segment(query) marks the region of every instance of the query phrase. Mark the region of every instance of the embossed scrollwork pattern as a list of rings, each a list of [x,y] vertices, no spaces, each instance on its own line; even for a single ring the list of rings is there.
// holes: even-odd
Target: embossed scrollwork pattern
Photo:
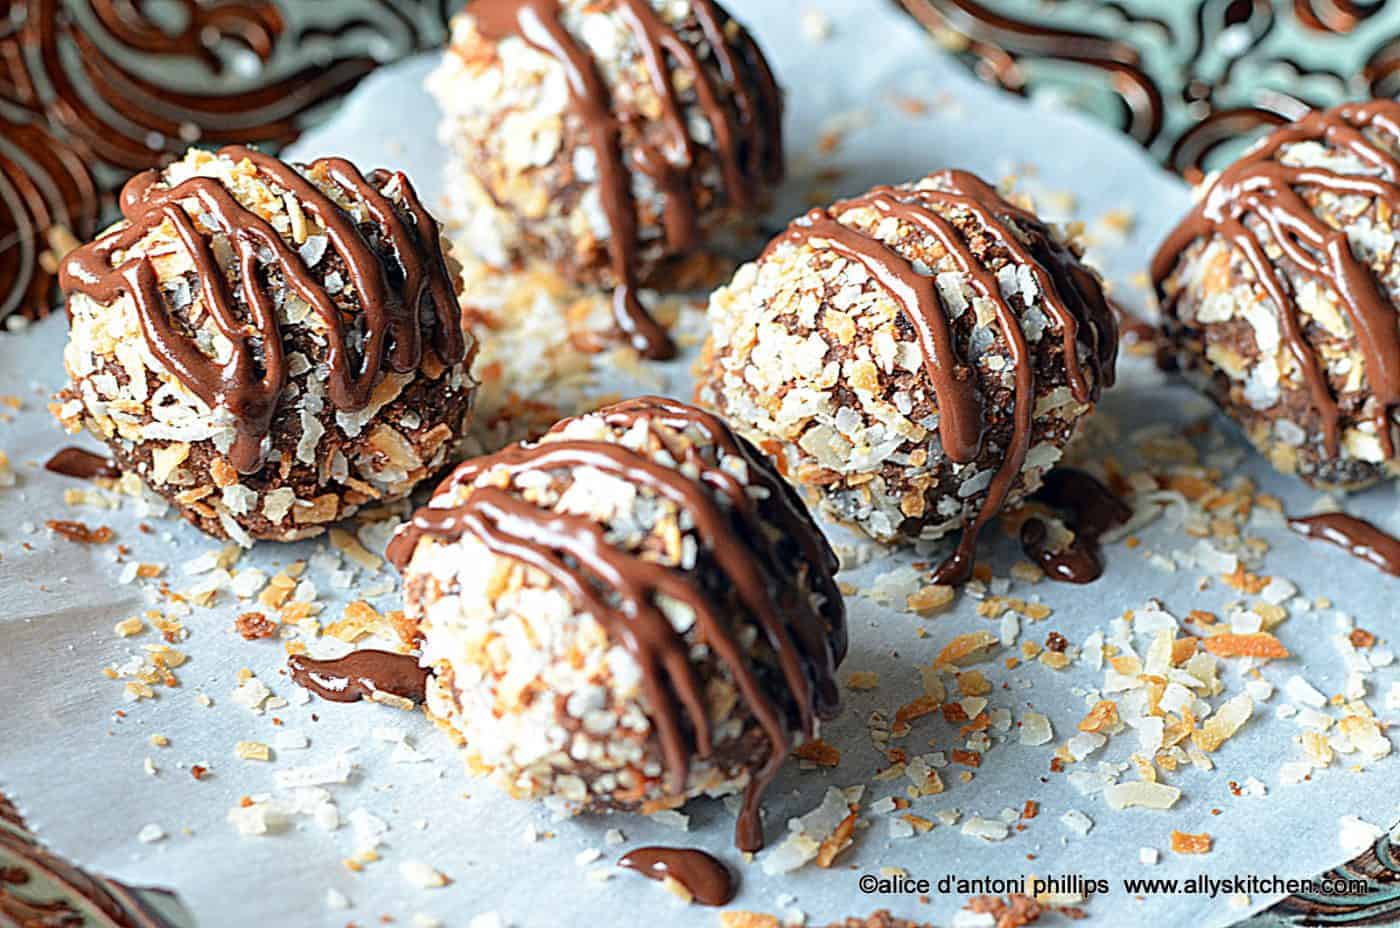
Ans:
[[[138,0],[11,0],[0,20],[0,320],[16,312],[41,316],[52,305],[55,259],[75,240],[93,235],[111,193],[130,173],[165,162],[191,143],[251,142],[278,145],[294,139],[309,116],[340,95],[381,63],[441,42],[452,0],[354,0],[333,4],[268,0],[186,0],[158,5]]]
[[[1309,109],[1372,96],[1394,96],[1400,89],[1400,5],[1376,0],[1193,0],[1169,3],[1134,0],[896,0],[982,77],[1018,94],[1051,96],[1090,112],[1126,132],[1172,170],[1194,179],[1246,140]]]

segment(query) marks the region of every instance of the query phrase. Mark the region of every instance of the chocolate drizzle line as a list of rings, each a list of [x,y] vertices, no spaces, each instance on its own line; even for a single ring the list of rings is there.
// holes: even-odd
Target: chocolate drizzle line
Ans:
[[[122,472],[112,459],[75,447],[66,447],[55,453],[44,465],[47,471],[76,479],[91,480],[96,478],[115,479],[120,478]]]
[[[92,875],[63,860],[40,845],[20,821],[0,815],[0,864],[8,857],[21,862],[14,868],[0,866],[0,920],[23,926],[90,924],[104,928],[174,928],[167,919],[150,908],[134,890],[116,881]],[[22,889],[37,876],[55,885],[63,895],[54,899],[37,899]]]
[[[965,529],[956,550],[936,571],[935,582],[957,584],[971,577],[977,537],[985,524],[999,511],[1023,465],[1030,444],[1036,395],[1034,366],[1019,315],[1000,290],[997,280],[939,208],[968,215],[1018,262],[1033,270],[1048,312],[1060,329],[1068,384],[1079,403],[1096,402],[1102,388],[1112,384],[1117,350],[1116,322],[1096,279],[1067,248],[1038,232],[1042,223],[1033,215],[1009,203],[978,177],[964,171],[942,171],[933,176],[938,189],[877,187],[865,195],[808,213],[768,246],[765,257],[781,246],[819,243],[860,264],[891,294],[917,332],[923,348],[924,368],[938,403],[940,441],[950,460],[963,465],[976,459],[982,449],[986,409],[972,370],[961,360],[934,278],[919,272],[911,261],[883,241],[840,222],[838,217],[851,210],[868,209],[916,226],[933,237],[949,252],[976,292],[995,306],[998,326],[1008,346],[1015,382],[1012,439],[975,521]],[[1087,364],[1093,373],[1091,384],[1080,367]],[[1091,350],[1081,358],[1080,336]],[[1029,246],[1020,236],[1030,234]]]
[[[705,851],[654,846],[634,849],[619,860],[618,867],[633,870],[653,880],[662,881],[668,878],[676,879],[699,903],[710,906],[724,906],[735,897],[735,886],[731,872],[723,863]]]
[[[243,475],[261,469],[270,425],[288,376],[281,333],[270,289],[262,284],[270,264],[280,272],[285,286],[311,306],[326,326],[329,397],[338,410],[357,411],[366,406],[386,360],[396,373],[415,371],[422,359],[423,330],[430,332],[437,357],[449,367],[466,356],[459,309],[439,245],[437,228],[403,175],[377,171],[367,178],[342,158],[313,161],[308,170],[321,171],[347,195],[361,201],[394,261],[382,257],[350,214],[287,163],[238,145],[221,149],[220,156],[249,162],[271,182],[290,194],[325,226],[330,246],[345,265],[362,312],[349,320],[314,272],[268,222],[244,206],[216,179],[196,176],[168,189],[154,169],[135,176],[122,190],[121,207],[128,224],[71,253],[61,267],[60,281],[65,293],[81,293],[101,304],[131,295],[151,352],[185,385],[211,407],[226,407],[236,420],[236,437],[228,457]],[[212,359],[167,308],[150,258],[134,255],[113,268],[113,254],[130,248],[163,222],[171,223],[191,260],[207,312],[233,349],[223,365]],[[220,266],[209,241],[181,203],[196,200],[206,220],[226,236],[239,264],[235,276]],[[396,185],[413,230],[381,189]],[[352,328],[362,328],[361,349],[352,349]],[[421,309],[425,301],[432,303],[431,323]],[[230,275],[242,282],[237,297]]]
[[[1269,232],[1269,238],[1296,267],[1331,288],[1350,323],[1365,364],[1365,375],[1376,404],[1371,416],[1387,459],[1397,455],[1390,413],[1400,402],[1400,335],[1396,309],[1366,264],[1352,252],[1345,228],[1336,228],[1314,213],[1302,190],[1371,197],[1400,212],[1400,161],[1364,133],[1375,128],[1400,141],[1400,102],[1379,100],[1314,112],[1280,128],[1222,172],[1206,195],[1160,247],[1152,262],[1152,274],[1165,314],[1173,315],[1178,297],[1168,297],[1162,286],[1194,242],[1217,234],[1241,254],[1274,305],[1284,341],[1298,365],[1322,424],[1325,450],[1333,458],[1339,454],[1341,412],[1322,361],[1308,339],[1289,285],[1266,252],[1264,242],[1248,221],[1252,219]],[[1326,168],[1288,165],[1277,159],[1286,145],[1313,140],[1346,152],[1379,171],[1381,176],[1343,176]]]
[[[1055,551],[1048,546],[1048,528],[1042,520],[1033,517],[1022,524],[1021,541],[1026,554],[1042,568],[1050,580],[1084,585],[1099,578],[1104,568],[1099,543],[1101,536],[1111,529],[1126,522],[1132,516],[1132,510],[1091,474],[1071,468],[1057,468],[1045,476],[1042,487],[1031,498],[1070,515],[1066,522],[1076,537],[1064,551]]]
[[[661,99],[668,139],[664,151],[643,143],[629,164],[622,147],[623,118],[613,110],[611,93],[587,47],[569,32],[562,19],[561,0],[480,0],[469,8],[481,35],[497,41],[514,35],[558,62],[566,73],[576,115],[583,121],[597,156],[601,199],[611,230],[608,246],[614,281],[613,308],[617,325],[643,356],[655,359],[674,358],[675,348],[664,328],[653,319],[638,300],[636,266],[640,240],[631,171],[647,174],[665,197],[663,220],[668,247],[681,254],[699,245],[698,162],[673,73],[673,64],[692,74],[698,104],[711,127],[730,206],[742,210],[755,208],[761,199],[761,182],[776,184],[782,178],[783,158],[781,135],[782,104],[777,85],[754,40],[740,28],[731,40],[725,29],[730,20],[712,0],[692,0],[691,9],[715,57],[724,85],[719,85],[702,65],[700,54],[645,0],[618,0],[617,5],[641,48],[652,86]]]
[[[777,476],[766,459],[715,416],[676,401],[649,396],[608,407],[598,413],[616,428],[645,420],[676,431],[697,427],[722,450],[746,461],[750,482],[769,493],[764,513],[735,475],[706,461],[695,447],[687,450],[681,465],[696,478],[623,446],[606,442],[569,440],[517,446],[461,465],[437,491],[445,495],[488,472],[512,474],[589,466],[650,490],[688,512],[703,551],[715,562],[761,630],[795,704],[804,737],[815,734],[814,717],[832,718],[840,702],[833,675],[846,650],[843,600],[835,584],[836,558],[793,490]],[[683,792],[691,757],[708,758],[713,746],[703,686],[689,660],[689,645],[654,602],[660,593],[692,608],[700,637],[725,665],[773,748],[764,766],[751,777],[736,828],[736,845],[752,852],[763,845],[759,806],[762,795],[793,747],[784,703],[768,694],[728,628],[723,611],[684,572],[622,551],[608,541],[603,526],[583,517],[541,509],[497,486],[475,486],[464,502],[451,508],[422,507],[391,541],[386,557],[402,571],[425,535],[450,542],[470,534],[495,554],[523,562],[544,572],[630,651],[643,673],[643,683],[673,792]],[[787,566],[776,547],[763,541],[768,520],[795,546],[823,603],[817,610],[802,596],[780,599],[773,587]],[[695,741],[687,743],[686,721]]]
[[[1342,513],[1329,513],[1310,517],[1290,518],[1287,522],[1292,530],[1308,538],[1324,541],[1344,549],[1354,556],[1372,564],[1388,574],[1400,577],[1400,540],[1365,520]]]
[[[416,705],[424,704],[429,671],[419,666],[418,657],[365,648],[335,660],[316,660],[300,655],[289,656],[288,665],[294,682],[327,700],[346,703],[372,699],[378,694],[386,694],[408,700]]]

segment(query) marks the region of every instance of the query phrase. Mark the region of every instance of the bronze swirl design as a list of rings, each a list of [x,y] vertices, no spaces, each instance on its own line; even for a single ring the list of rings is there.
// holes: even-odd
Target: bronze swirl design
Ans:
[[[1347,863],[1319,875],[1315,881],[1362,881],[1366,888],[1364,892],[1351,895],[1326,895],[1319,892],[1289,896],[1254,917],[1237,924],[1234,928],[1292,928],[1304,926],[1375,926],[1400,924],[1400,848],[1387,833],[1379,839],[1374,846]]]
[[[1013,92],[1024,95],[1028,82],[1021,61],[1030,58],[1051,58],[1095,69],[1121,99],[1125,110],[1122,128],[1144,145],[1150,145],[1161,133],[1164,106],[1160,90],[1143,68],[1140,52],[1127,42],[1082,31],[1047,26],[1001,14],[974,0],[899,0],[907,11],[938,36],[959,36],[968,42],[968,50],[975,56],[977,74]]]
[[[438,43],[444,35],[451,0],[365,0],[328,24],[321,9],[314,22],[300,23],[290,0],[178,0],[177,26],[147,10],[142,0],[14,0],[0,23],[0,321],[15,311],[32,317],[46,314],[54,301],[54,275],[59,257],[77,240],[89,239],[112,204],[110,193],[135,172],[164,164],[192,143],[254,143],[277,146],[295,139],[311,112],[344,93],[380,63]]]
[[[1354,0],[1293,0],[1294,14],[1300,22],[1315,30],[1344,34],[1352,31],[1365,20],[1380,12],[1386,0],[1371,0],[1365,3]]]
[[[69,863],[46,849],[28,830],[18,812],[4,795],[0,793],[0,924],[23,926],[58,926],[91,925],[101,928],[177,928],[165,915],[151,907],[143,896],[154,892],[168,898],[171,909],[178,907],[169,894],[158,891],[138,891],[116,881],[93,875]]]
[[[1107,89],[1117,105],[1109,120],[1171,169],[1193,181],[1238,150],[1240,140],[1257,136],[1312,109],[1370,97],[1393,97],[1400,93],[1400,17],[1381,0],[1198,0],[1168,7],[1140,0],[1055,0],[896,0],[984,79],[1023,96],[1050,82],[1038,75],[1037,65],[1072,66],[1074,85],[1101,95]],[[1327,54],[1294,55],[1302,45]],[[1335,62],[1331,66],[1303,61]]]

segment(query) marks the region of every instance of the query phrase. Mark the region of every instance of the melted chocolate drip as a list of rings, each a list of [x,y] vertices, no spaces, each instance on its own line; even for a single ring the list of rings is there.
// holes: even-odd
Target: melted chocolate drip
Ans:
[[[426,687],[430,672],[420,666],[417,657],[378,650],[367,649],[353,652],[336,660],[317,660],[294,654],[287,661],[294,682],[327,700],[345,703],[371,699],[377,694],[386,694],[408,700],[418,706],[426,701]]]
[[[725,82],[719,85],[702,65],[700,53],[645,0],[618,0],[617,6],[640,45],[652,84],[661,101],[668,138],[664,151],[643,143],[629,164],[622,147],[623,123],[613,108],[612,95],[588,49],[564,26],[559,0],[480,0],[469,9],[481,35],[497,41],[514,35],[557,61],[565,70],[576,114],[585,125],[597,157],[601,200],[610,225],[609,254],[615,283],[613,312],[619,328],[645,358],[674,358],[675,348],[664,328],[652,318],[637,298],[636,264],[640,242],[631,171],[646,173],[665,197],[663,218],[668,247],[681,254],[699,245],[698,160],[673,72],[678,66],[694,77],[697,102],[713,131],[715,148],[730,205],[741,210],[754,208],[761,199],[761,183],[777,184],[784,168],[781,135],[782,105],[778,88],[754,40],[740,28],[731,36],[725,27],[732,22],[712,0],[693,0],[691,8]]]
[[[1048,547],[1048,528],[1042,520],[1033,518],[1022,524],[1021,541],[1026,554],[1039,565],[1051,580],[1084,585],[1099,578],[1104,568],[1099,542],[1102,535],[1111,529],[1126,522],[1132,516],[1132,510],[1091,474],[1071,468],[1057,468],[1046,475],[1043,485],[1031,498],[1068,514],[1067,525],[1075,534],[1075,540],[1061,552]]]
[[[668,878],[676,879],[699,903],[710,906],[723,906],[732,901],[735,895],[735,886],[732,874],[724,864],[709,853],[700,850],[650,846],[633,850],[620,859],[618,865],[625,869],[631,869],[653,880],[662,881]]]
[[[1397,456],[1390,415],[1400,403],[1400,337],[1396,309],[1366,262],[1353,254],[1345,228],[1336,228],[1315,214],[1301,191],[1308,190],[1373,198],[1400,212],[1400,161],[1364,133],[1373,128],[1400,141],[1400,102],[1378,100],[1313,112],[1279,129],[1222,172],[1210,189],[1162,245],[1152,261],[1152,275],[1165,315],[1173,316],[1179,296],[1167,297],[1163,286],[1188,248],[1199,240],[1219,235],[1244,258],[1276,309],[1283,341],[1298,365],[1323,426],[1324,449],[1331,458],[1339,454],[1341,412],[1322,359],[1308,340],[1291,288],[1266,251],[1266,244],[1249,220],[1268,231],[1268,239],[1297,269],[1332,288],[1350,324],[1363,359],[1366,380],[1375,402],[1371,416],[1387,459]],[[1380,175],[1341,175],[1326,168],[1284,164],[1278,159],[1284,146],[1305,141],[1320,142],[1353,156]]]
[[[994,304],[999,329],[1009,349],[1015,383],[1012,439],[976,519],[964,532],[956,550],[935,572],[935,583],[960,584],[972,575],[977,537],[985,524],[999,511],[1023,465],[1030,445],[1036,394],[1034,366],[1018,312],[1002,294],[997,280],[953,225],[935,207],[961,212],[975,220],[993,241],[1034,272],[1049,313],[1060,329],[1067,377],[1073,395],[1082,404],[1096,401],[1102,388],[1112,384],[1118,340],[1115,319],[1095,278],[1068,249],[1037,232],[1029,246],[1017,235],[1042,228],[1035,216],[1005,201],[992,187],[966,171],[942,171],[935,175],[937,189],[876,188],[863,196],[810,212],[769,245],[765,256],[784,244],[797,245],[818,242],[865,267],[895,299],[918,335],[923,348],[924,369],[937,400],[940,439],[947,456],[956,463],[973,462],[982,450],[986,409],[973,373],[958,355],[948,317],[932,279],[887,243],[838,221],[843,212],[865,208],[915,225],[932,236],[948,251],[979,295]],[[1082,361],[1093,371],[1092,384],[1084,377]],[[1082,358],[1080,336],[1091,350]]]
[[[68,447],[55,453],[44,465],[46,470],[63,476],[86,480],[91,480],[96,478],[115,479],[120,478],[121,470],[111,458],[102,456],[80,448]]]
[[[644,487],[687,511],[703,551],[716,563],[758,625],[799,714],[801,731],[810,738],[815,730],[814,717],[832,718],[840,702],[833,675],[846,650],[844,603],[834,581],[836,557],[791,487],[779,478],[764,457],[717,418],[694,407],[658,397],[644,397],[608,407],[598,413],[616,427],[646,419],[677,431],[695,426],[725,452],[745,460],[750,481],[768,492],[764,512],[736,476],[705,461],[696,448],[689,448],[680,464],[697,478],[623,446],[606,442],[567,440],[514,447],[461,465],[436,491],[441,496],[491,470],[511,474],[588,466]],[[736,828],[736,844],[745,851],[762,847],[760,798],[793,747],[784,703],[769,694],[727,626],[725,614],[682,571],[649,561],[613,546],[601,525],[587,518],[542,509],[498,486],[476,486],[462,504],[449,508],[421,507],[390,543],[386,557],[402,571],[425,536],[451,541],[470,534],[493,552],[540,569],[629,649],[644,673],[644,687],[673,792],[683,791],[691,758],[711,755],[712,739],[704,687],[689,659],[689,645],[654,602],[658,593],[685,603],[695,612],[697,632],[729,670],[752,715],[771,741],[766,764],[752,775]],[[780,597],[772,587],[789,567],[781,551],[763,541],[769,520],[797,550],[792,556],[806,564],[823,605],[817,610],[802,596]]]
[[[342,158],[321,159],[309,166],[363,204],[393,262],[373,246],[353,217],[291,166],[245,147],[231,146],[219,153],[235,160],[247,159],[272,183],[291,194],[325,226],[329,244],[343,264],[356,292],[360,313],[350,319],[317,276],[266,220],[244,206],[216,179],[196,176],[168,189],[154,170],[135,176],[122,191],[121,207],[128,224],[71,253],[61,267],[60,282],[66,293],[81,293],[104,305],[126,295],[133,298],[146,341],[154,356],[210,407],[224,407],[235,417],[236,437],[228,457],[243,475],[262,468],[269,429],[288,375],[277,312],[269,288],[263,285],[271,264],[281,276],[283,285],[312,307],[326,327],[329,397],[338,410],[357,411],[365,407],[386,363],[399,374],[415,370],[421,361],[425,329],[441,362],[450,367],[465,358],[460,312],[440,249],[438,229],[403,175],[374,172],[368,179]],[[131,248],[163,221],[171,223],[193,265],[204,306],[232,348],[228,361],[217,364],[166,306],[156,269],[148,257],[134,255],[113,268],[113,254]],[[207,238],[181,203],[196,200],[205,220],[226,237],[237,258],[238,297]],[[396,185],[403,203],[397,207],[381,190]],[[407,210],[412,231],[398,210]]]
[[[1321,540],[1334,545],[1394,576],[1400,576],[1400,540],[1365,520],[1341,513],[1329,513],[1310,517],[1290,518],[1287,523],[1296,532],[1308,538]]]

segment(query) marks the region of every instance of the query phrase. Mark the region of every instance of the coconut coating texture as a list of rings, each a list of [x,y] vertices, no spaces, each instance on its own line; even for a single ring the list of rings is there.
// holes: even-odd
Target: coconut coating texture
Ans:
[[[470,376],[470,338],[457,361],[446,366],[426,338],[417,369],[396,371],[386,359],[361,407],[341,408],[328,397],[329,347],[325,320],[292,287],[262,246],[259,285],[275,309],[287,375],[262,439],[262,464],[245,474],[230,459],[241,422],[227,406],[205,401],[154,352],[132,292],[123,292],[106,302],[69,287],[70,334],[64,357],[70,384],[57,395],[56,415],[70,432],[86,429],[107,444],[122,470],[138,475],[204,532],[247,545],[258,539],[289,541],[314,535],[367,504],[399,500],[444,464],[447,451],[464,429],[476,386]],[[210,178],[243,209],[265,222],[296,256],[315,285],[329,295],[347,331],[352,365],[361,357],[364,308],[345,262],[311,209],[244,159],[193,150],[156,177],[152,190],[163,191],[195,178]],[[109,256],[111,268],[146,263],[153,272],[161,312],[209,365],[226,364],[232,347],[213,320],[204,272],[168,218],[155,224],[132,245]],[[330,181],[321,162],[297,170],[350,218],[381,264],[392,296],[404,299],[399,255],[391,254],[364,202]],[[204,244],[247,330],[254,329],[234,244],[198,199],[176,200]],[[412,227],[401,175],[375,181],[408,229]],[[265,366],[266,348],[254,337],[255,368]],[[99,237],[98,242],[129,230],[124,220]],[[455,279],[455,261],[443,268]]]
[[[1154,268],[1167,346],[1179,369],[1241,427],[1248,440],[1278,469],[1321,489],[1359,489],[1400,474],[1400,459],[1394,452],[1400,413],[1377,394],[1381,372],[1368,366],[1362,338],[1337,282],[1297,262],[1257,211],[1243,204],[1249,178],[1282,169],[1310,169],[1367,184],[1386,174],[1386,167],[1359,157],[1355,151],[1289,125],[1265,143],[1274,150],[1262,156],[1248,154],[1222,174],[1209,177],[1196,192],[1198,203],[1215,200],[1224,214],[1243,207],[1242,225],[1257,245],[1268,272],[1263,276],[1238,243],[1216,226],[1178,250],[1169,243]],[[1309,183],[1289,185],[1303,212],[1345,235],[1342,262],[1351,262],[1356,278],[1343,286],[1357,294],[1372,286],[1388,309],[1369,337],[1392,353],[1400,346],[1400,264],[1395,253],[1400,231],[1393,214],[1396,198],[1372,195],[1363,188],[1346,192]],[[1336,411],[1336,446],[1328,448],[1327,419],[1284,327],[1279,300],[1270,290],[1268,275],[1281,287],[1286,311],[1296,320],[1303,354],[1315,363]],[[1400,158],[1400,141],[1392,121],[1379,119],[1358,131],[1389,159]],[[1310,119],[1346,119],[1336,109]],[[1284,132],[1301,137],[1278,145]],[[1396,363],[1391,361],[1389,378],[1396,377]]]
[[[605,529],[607,548],[663,570],[701,595],[711,620],[701,621],[691,604],[659,592],[650,598],[673,630],[699,685],[713,743],[710,753],[691,756],[684,784],[676,790],[661,742],[663,729],[639,659],[649,659],[624,641],[619,632],[652,637],[624,620],[610,627],[547,573],[495,551],[470,532],[455,540],[427,534],[418,539],[403,573],[407,615],[420,630],[424,666],[430,666],[428,709],[461,737],[469,770],[487,776],[513,796],[539,798],[569,810],[636,810],[651,813],[700,795],[727,795],[744,789],[772,757],[773,747],[745,695],[732,658],[723,658],[706,621],[714,621],[735,646],[743,669],[777,711],[792,746],[802,741],[796,697],[779,668],[779,657],[716,555],[700,538],[692,510],[647,485],[592,466],[509,465],[487,457],[475,477],[456,486],[450,478],[423,512],[460,507],[485,487],[500,487],[543,519],[559,514],[577,515]],[[761,537],[739,537],[739,556],[767,566],[763,578],[778,614],[786,620],[800,612],[833,616],[844,642],[842,609],[826,559],[807,560],[798,554],[792,536],[769,519],[778,501],[754,479],[745,457],[729,453],[694,425],[677,428],[643,414],[630,424],[609,420],[607,409],[562,422],[532,449],[586,442],[620,446],[685,477],[692,489],[728,507],[711,480],[700,480],[701,469],[723,471],[756,503]],[[587,582],[613,609],[625,610],[621,589],[586,571]],[[766,469],[766,461],[750,448],[751,457]]]
[[[831,207],[828,217],[886,246],[921,276],[934,278],[938,305],[930,309],[946,318],[954,355],[965,365],[981,405],[982,431],[979,451],[963,464],[951,459],[941,438],[939,401],[908,306],[864,264],[838,253],[820,238],[778,239],[760,259],[741,268],[731,283],[713,294],[708,311],[713,330],[702,363],[698,396],[779,461],[780,469],[818,498],[824,513],[883,542],[935,539],[973,524],[986,507],[989,489],[1014,437],[1015,362],[992,301],[977,291],[952,252],[924,224],[882,214],[863,197]],[[938,195],[923,205],[945,221],[973,265],[991,274],[1024,335],[1034,394],[1023,465],[1008,486],[1003,505],[1012,507],[1036,489],[1092,408],[1092,395],[1081,402],[1070,388],[1063,331],[1047,304],[1045,281],[968,210]],[[1047,242],[1060,243],[1064,257],[1091,281],[1062,232],[1021,213],[1011,216],[996,208],[1003,225],[1033,256],[1043,253]],[[1093,394],[1111,378],[1112,366],[1092,363],[1097,354],[1081,341],[1072,358]],[[946,185],[938,174],[890,190],[889,198],[915,200]]]
[[[672,114],[644,44],[623,0],[557,0],[558,19],[595,69],[610,98],[603,102],[619,125],[621,171],[634,202],[636,241],[632,261],[635,283],[661,287],[689,274],[685,261],[697,246],[759,214],[781,172],[781,145],[753,147],[757,138],[781,132],[781,102],[772,86],[762,55],[736,21],[709,0],[703,1],[717,12],[735,74],[726,75],[695,13],[699,0],[646,0],[694,56],[717,94],[716,103],[734,121],[731,129],[715,123],[715,110],[703,105],[693,64],[666,52],[677,108]],[[606,205],[609,196],[590,122],[572,95],[565,65],[517,36],[484,36],[470,7],[454,19],[449,49],[427,83],[445,113],[438,134],[452,153],[447,171],[454,214],[464,222],[464,243],[484,259],[499,266],[514,266],[534,257],[546,260],[573,282],[598,287],[621,286],[609,249],[620,247]],[[667,234],[668,195],[655,170],[644,167],[660,159],[687,178],[671,196],[694,211],[695,238]],[[742,196],[727,182],[723,162],[726,134],[731,135],[740,164],[763,162],[757,175],[747,172],[751,196]],[[688,139],[689,156],[675,135],[679,127]]]

